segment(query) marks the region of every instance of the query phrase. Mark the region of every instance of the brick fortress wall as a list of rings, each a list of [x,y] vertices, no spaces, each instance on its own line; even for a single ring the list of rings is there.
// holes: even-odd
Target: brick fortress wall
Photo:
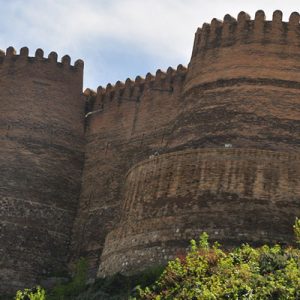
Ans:
[[[144,80],[138,77],[134,84],[129,80],[123,85],[120,81],[114,86],[108,85],[106,89],[99,88],[94,100],[92,110],[97,112],[89,116],[88,123],[86,157],[79,213],[75,230],[77,237],[77,252],[89,256],[92,275],[100,263],[99,276],[120,272],[128,272],[169,259],[188,245],[188,241],[203,230],[208,231],[213,239],[221,240],[225,245],[232,246],[244,241],[255,243],[279,241],[285,243],[292,241],[292,224],[296,215],[300,215],[299,192],[300,72],[300,36],[299,13],[293,13],[287,23],[282,21],[282,12],[274,12],[272,21],[266,21],[263,11],[257,11],[254,21],[245,13],[240,13],[237,20],[227,14],[222,22],[215,19],[197,30],[191,61],[179,80],[170,79],[171,70],[165,74],[159,71],[154,78],[148,74]],[[148,159],[156,153],[160,154],[157,159]],[[224,149],[224,144],[230,144],[234,148]]]
[[[88,257],[90,279],[118,272],[130,273],[154,264],[163,263],[180,253],[188,246],[189,240],[204,230],[228,247],[244,241],[256,244],[266,242],[291,243],[293,238],[292,227],[295,217],[300,215],[300,168],[299,164],[300,136],[300,18],[298,13],[293,13],[288,22],[283,22],[281,11],[274,12],[272,21],[266,21],[263,11],[257,11],[254,21],[242,11],[236,20],[227,14],[222,22],[215,19],[197,30],[191,60],[187,68],[181,65],[175,70],[170,68],[165,72],[158,70],[154,76],[150,74],[103,88],[99,87],[97,92],[87,89],[84,94],[87,102],[85,108],[80,98],[82,83],[82,63],[78,62],[70,68],[68,56],[57,64],[55,54],[44,60],[41,50],[37,51],[35,58],[28,58],[26,49],[16,56],[11,49],[1,56],[1,88],[0,97],[4,116],[1,120],[1,128],[5,143],[1,148],[4,186],[3,190],[0,249],[6,256],[0,263],[6,282],[15,280],[14,287],[28,285],[40,276],[35,270],[45,270],[47,276],[55,269],[64,268],[69,255],[71,264],[81,256]],[[83,111],[86,110],[85,129],[83,134]]]
[[[1,109],[0,128],[1,136],[0,159],[0,180],[1,184],[0,195],[0,292],[14,291],[19,288],[29,287],[36,283],[38,279],[51,276],[66,269],[70,239],[70,233],[75,215],[79,194],[83,161],[84,131],[84,100],[81,95],[83,74],[83,61],[77,60],[74,66],[70,66],[70,56],[64,56],[61,62],[57,62],[57,54],[53,52],[45,59],[41,49],[36,50],[35,57],[28,57],[28,49],[23,47],[18,55],[11,46],[6,52],[0,52],[0,95]]]
[[[280,152],[243,148],[217,149],[204,148],[172,152],[142,161],[129,170],[125,181],[120,225],[108,234],[102,254],[99,276],[109,275],[118,272],[136,272],[152,265],[161,264],[185,252],[189,240],[197,238],[203,231],[207,232],[212,240],[216,240],[226,247],[230,247],[245,243],[254,245],[277,242],[283,244],[291,242],[293,221],[299,210],[300,182],[300,156],[284,154]]]
[[[183,66],[179,65],[176,71],[171,68],[165,73],[158,70],[155,77],[148,73],[145,79],[138,77],[134,82],[129,79],[124,83],[118,82],[114,87],[109,84],[106,89],[99,88],[96,96],[91,95],[91,110],[96,112],[87,117],[85,165],[84,169],[79,209],[74,228],[73,253],[75,260],[81,256],[88,257],[90,264],[90,277],[95,276],[100,262],[100,258],[106,236],[118,223],[120,218],[123,187],[126,173],[130,167],[157,151],[162,152],[166,150],[167,138],[172,130],[172,122],[179,112],[182,100],[180,97],[183,83],[187,71]]]

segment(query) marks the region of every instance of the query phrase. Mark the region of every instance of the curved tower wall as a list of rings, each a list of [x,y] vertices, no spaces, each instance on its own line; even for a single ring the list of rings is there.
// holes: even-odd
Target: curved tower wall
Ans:
[[[203,231],[207,232],[213,240],[217,240],[224,246],[230,247],[245,243],[256,245],[264,243],[275,242],[285,244],[292,241],[293,237],[291,228],[295,218],[300,211],[299,203],[300,197],[300,156],[293,154],[284,154],[272,151],[252,149],[229,149],[196,149],[179,151],[161,155],[141,162],[129,170],[125,180],[121,225],[107,235],[100,271],[101,276],[118,272],[134,272],[155,264],[162,264],[177,255],[184,254],[189,240],[197,238]]]
[[[197,86],[202,85],[221,80],[225,86],[226,81],[239,78],[245,80],[240,82],[234,82],[230,85],[245,84],[246,79],[251,80],[248,82],[254,84],[251,78],[257,81],[267,79],[260,84],[275,84],[282,81],[289,81],[293,83],[299,82],[300,78],[298,70],[299,63],[298,59],[299,41],[299,13],[293,13],[290,17],[288,22],[282,22],[282,14],[279,10],[274,12],[272,21],[266,21],[264,11],[258,11],[255,16],[255,20],[250,20],[250,16],[243,12],[239,14],[237,20],[228,15],[225,16],[223,22],[214,18],[210,24],[205,23],[202,28],[198,29],[195,35],[195,40],[188,74],[185,86],[185,91]]]
[[[202,28],[197,31],[193,53],[189,67],[183,94],[185,106],[180,117],[185,121],[185,126],[192,132],[198,130],[198,144],[215,145],[229,143],[236,147],[253,147],[257,148],[287,151],[299,151],[300,114],[299,107],[300,73],[300,62],[299,58],[300,40],[299,13],[293,13],[288,23],[281,22],[282,14],[278,11],[274,12],[272,21],[266,21],[262,11],[258,11],[254,20],[250,20],[249,16],[244,13],[240,13],[237,20],[227,15],[224,19],[223,23],[214,19],[210,24],[204,24]],[[181,140],[181,124],[174,132],[174,144]]]
[[[78,212],[74,227],[74,234],[72,246],[72,254],[74,262],[81,256],[87,257],[89,264],[89,277],[95,277],[98,269],[106,236],[120,221],[124,182],[126,173],[132,166],[156,152],[166,148],[167,139],[172,129],[173,121],[178,114],[181,104],[181,93],[187,69],[179,65],[176,71],[170,67],[166,73],[158,70],[155,76],[148,73],[145,79],[138,76],[135,81],[127,79],[125,83],[119,82],[114,86],[110,84],[105,88],[99,87],[96,95],[90,92],[90,110],[94,112],[87,117],[85,162],[82,180],[82,187]]]
[[[61,62],[57,62],[57,54],[53,52],[45,59],[41,49],[36,50],[35,57],[28,57],[28,48],[22,48],[20,54],[16,54],[14,49],[10,46],[5,53],[1,52],[0,59],[0,97],[1,109],[0,128],[2,140],[0,150],[0,179],[1,183],[0,202],[0,291],[14,291],[19,288],[30,287],[43,277],[50,277],[65,269],[68,256],[68,249],[70,241],[70,234],[79,195],[83,157],[84,135],[83,137],[84,102],[82,98],[83,62],[79,60],[74,66],[70,66],[70,56],[64,56]]]
[[[188,241],[203,231],[207,231],[213,240],[218,240],[228,246],[238,245],[242,241],[254,244],[266,242],[292,243],[293,239],[292,225],[296,216],[300,214],[299,167],[300,133],[300,33],[299,14],[293,12],[288,23],[282,21],[282,14],[278,10],[274,13],[272,21],[266,21],[263,11],[258,11],[252,21],[246,13],[240,13],[237,20],[226,15],[223,22],[214,19],[211,24],[205,24],[196,34],[192,57],[186,73],[176,112],[164,128],[168,128],[158,159],[133,155],[135,161],[128,161],[127,176],[123,178],[122,193],[122,204],[120,222],[107,236],[102,254],[98,276],[120,272],[133,272],[146,266],[164,262],[182,252],[188,245]],[[161,119],[168,115],[168,111],[160,110],[159,115]]]
[[[240,13],[237,20],[228,15],[222,21],[214,20],[197,30],[191,61],[187,69],[179,65],[176,71],[169,67],[166,73],[158,70],[154,76],[148,73],[145,79],[138,76],[134,81],[119,82],[81,96],[83,63],[79,60],[72,67],[68,55],[58,62],[55,52],[44,58],[42,50],[38,49],[34,57],[28,57],[28,49],[23,47],[17,56],[12,47],[5,53],[0,52],[0,91],[1,111],[0,126],[2,141],[0,149],[1,186],[0,195],[0,290],[8,291],[34,284],[44,277],[50,277],[65,269],[69,256],[73,262],[81,256],[87,257],[89,264],[89,277],[95,277],[99,266],[98,276],[119,272],[130,273],[147,266],[164,262],[184,251],[189,241],[203,231],[209,232],[211,238],[231,247],[243,241],[252,243],[265,242],[291,243],[293,234],[292,227],[295,217],[300,214],[299,182],[300,120],[300,35],[299,14],[293,12],[288,22],[282,22],[282,12],[275,11],[272,21],[266,21],[263,11],[258,11],[252,21],[246,13]],[[85,119],[86,130],[84,134],[84,109],[90,111]],[[82,177],[83,150],[85,157]],[[73,220],[73,238],[70,238]]]

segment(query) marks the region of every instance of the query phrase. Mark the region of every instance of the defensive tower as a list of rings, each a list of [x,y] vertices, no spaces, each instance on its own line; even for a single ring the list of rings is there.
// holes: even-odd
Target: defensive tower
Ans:
[[[70,56],[64,56],[61,61],[57,63],[57,54],[52,51],[46,59],[41,49],[36,50],[35,57],[28,57],[28,48],[22,48],[18,56],[13,48],[9,47],[6,52],[0,52],[0,96],[1,110],[0,127],[2,140],[0,150],[0,174],[1,178],[0,205],[0,292],[9,291],[14,291],[19,288],[29,287],[36,283],[41,277],[48,277],[66,268],[70,238],[70,233],[76,211],[79,194],[83,160],[84,132],[84,102],[82,98],[83,62],[79,59],[74,66],[70,66]]]
[[[83,256],[89,260],[89,277],[103,276],[117,272],[131,273],[148,266],[164,262],[185,251],[190,240],[205,230],[214,239],[229,247],[244,242],[255,244],[267,242],[292,243],[292,227],[295,217],[300,215],[300,19],[299,13],[292,13],[288,22],[282,22],[282,12],[275,10],[272,21],[266,21],[264,11],[258,11],[253,21],[244,11],[239,14],[237,20],[227,14],[222,21],[214,19],[197,30],[191,60],[187,68],[179,65],[176,70],[171,68],[131,80],[101,87],[96,92],[87,89],[81,97],[83,63],[79,60],[71,67],[68,55],[58,64],[56,54],[52,52],[46,60],[41,49],[37,50],[34,58],[28,57],[28,48],[23,48],[18,56],[12,47],[0,55],[0,69],[1,133],[4,142],[0,149],[1,169],[0,254],[0,275],[1,289],[7,290],[30,285],[40,278],[65,268],[69,255],[72,262]]]
[[[227,14],[222,22],[214,19],[196,32],[193,52],[178,99],[172,103],[178,108],[165,127],[164,141],[160,146],[159,156],[134,157],[129,168],[123,178],[121,217],[119,225],[107,234],[99,271],[100,276],[120,272],[131,272],[148,265],[161,263],[184,251],[189,241],[203,231],[207,231],[212,239],[220,241],[224,246],[231,246],[246,242],[253,244],[268,242],[292,243],[292,225],[296,216],[300,214],[300,157],[299,153],[300,111],[300,29],[298,12],[291,15],[288,23],[282,22],[282,14],[279,10],[274,12],[272,21],[265,21],[264,11],[258,11],[253,21],[244,11],[239,14],[237,20]],[[157,146],[148,141],[148,146],[154,153]],[[160,111],[161,120],[167,111]]]

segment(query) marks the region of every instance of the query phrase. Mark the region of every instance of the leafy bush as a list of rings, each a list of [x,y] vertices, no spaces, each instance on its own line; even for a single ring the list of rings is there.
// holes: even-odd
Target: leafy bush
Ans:
[[[152,284],[157,280],[164,270],[166,266],[154,266],[136,274],[130,276],[126,276],[121,274],[116,274],[112,276],[104,278],[97,279],[95,283],[87,287],[85,291],[76,297],[75,299],[80,300],[120,300],[129,299],[130,295],[134,295],[136,293],[136,289],[137,285],[138,285],[144,288],[145,287]]]
[[[45,290],[38,286],[37,288],[31,289],[26,289],[23,291],[18,291],[16,295],[15,300],[45,300],[46,298],[46,294]]]
[[[231,299],[280,299],[284,300],[291,299],[300,299],[300,249],[290,247],[286,248],[276,245],[271,247],[266,245],[258,248],[254,248],[246,244],[229,252],[222,251],[218,244],[210,245],[208,241],[208,235],[203,232],[198,243],[194,240],[191,241],[190,249],[186,256],[170,261],[162,275],[152,286],[138,289],[138,296],[131,299],[158,300],[169,299],[186,300],[191,299],[208,300]],[[297,218],[294,228],[297,241],[300,242],[300,222]]]
[[[37,298],[25,298],[30,290],[26,290],[23,292],[19,291],[17,300],[60,300],[121,300],[128,299],[131,294],[135,294],[137,285],[144,287],[152,284],[157,280],[164,270],[166,266],[154,266],[134,275],[128,276],[117,274],[110,277],[97,279],[95,283],[90,285],[86,285],[86,277],[87,265],[85,259],[80,259],[77,264],[75,274],[72,280],[68,283],[57,286],[51,291],[47,291],[47,297],[37,297],[41,294],[34,294]],[[23,294],[23,298],[19,297]],[[3,298],[6,300],[9,298]]]
[[[87,273],[87,263],[86,259],[82,258],[80,258],[76,264],[75,271],[75,273],[72,279],[69,283],[59,285],[52,290],[47,300],[59,300],[74,299],[74,297],[84,291],[86,287]]]
[[[297,217],[295,223],[293,227],[296,240],[296,241],[300,247],[300,219],[298,218]]]
[[[80,259],[77,264],[75,275],[69,283],[57,286],[47,296],[47,300],[119,300],[123,299],[150,300],[200,300],[245,299],[258,300],[262,299],[279,300],[300,300],[300,248],[289,247],[285,248],[279,245],[269,246],[265,245],[261,247],[255,248],[245,244],[228,252],[221,250],[219,243],[209,244],[207,233],[203,233],[198,242],[191,240],[190,249],[186,255],[169,262],[166,268],[162,266],[153,267],[133,276],[126,276],[119,274],[103,279],[99,279],[92,285],[86,286],[87,264],[86,259]],[[35,290],[18,291],[15,300],[46,300],[46,292],[38,286]],[[294,227],[296,242],[300,246],[300,221],[297,217]]]

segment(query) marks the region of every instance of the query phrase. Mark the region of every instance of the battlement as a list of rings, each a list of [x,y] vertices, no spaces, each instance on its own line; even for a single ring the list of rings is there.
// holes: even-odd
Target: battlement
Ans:
[[[264,43],[284,44],[288,44],[296,46],[300,46],[300,14],[294,11],[290,16],[288,22],[282,22],[282,11],[276,10],[273,14],[272,21],[266,21],[265,13],[261,9],[255,13],[255,19],[251,20],[249,15],[244,12],[240,12],[238,15],[237,20],[228,14],[224,16],[223,22],[214,18],[210,24],[204,23],[201,29],[200,27],[195,34],[195,40],[192,55],[192,59],[207,49],[231,46],[234,44]]]
[[[283,83],[287,86],[298,86],[300,81],[300,76],[298,71],[299,65],[300,31],[300,17],[299,13],[295,12],[290,15],[288,22],[282,22],[282,12],[278,10],[273,13],[272,21],[266,21],[265,13],[261,10],[256,12],[254,20],[251,20],[249,15],[244,12],[238,14],[237,20],[229,15],[225,15],[223,22],[213,18],[210,24],[205,24],[197,30],[195,38],[191,61],[189,65],[189,69],[184,88],[184,92],[189,92],[195,87],[201,87],[206,88],[210,86],[229,86],[237,80],[249,84],[254,81],[262,84],[280,85]]]
[[[26,46],[21,48],[18,55],[14,47],[9,46],[6,51],[0,50],[0,68],[6,65],[10,65],[11,62],[18,64],[31,63],[43,63],[51,65],[56,65],[61,68],[79,72],[83,73],[84,63],[81,59],[75,61],[74,65],[71,65],[71,59],[69,55],[64,55],[61,59],[61,61],[58,61],[58,56],[56,52],[50,52],[47,58],[44,55],[44,51],[40,48],[35,51],[35,56],[30,58],[29,54],[29,50]]]
[[[99,86],[96,93],[89,89],[84,92],[90,101],[89,105],[90,109],[89,115],[94,112],[98,112],[104,110],[106,105],[111,102],[120,103],[124,101],[139,102],[144,94],[148,92],[174,93],[182,87],[187,72],[187,68],[180,64],[176,70],[170,67],[164,72],[159,69],[157,70],[155,76],[148,72],[145,77],[137,76],[134,81],[129,78],[127,78],[125,82],[117,81],[115,85],[107,84],[106,88]]]
[[[187,68],[181,65],[141,77],[98,87],[97,92],[87,88],[82,94],[84,62],[78,59],[72,66],[70,56],[66,55],[59,59],[57,53],[51,52],[47,57],[41,48],[30,58],[28,48],[23,46],[18,53],[12,46],[0,52],[0,93],[1,111],[0,128],[3,144],[0,148],[0,175],[3,187],[0,191],[0,253],[4,255],[0,265],[0,292],[14,292],[18,289],[42,284],[41,280],[63,273],[80,257],[85,257],[88,263],[88,277],[104,276],[119,272],[128,274],[159,264],[164,264],[184,251],[190,240],[204,231],[227,247],[248,244],[273,243],[289,244],[293,241],[292,224],[300,213],[300,14],[292,13],[288,22],[282,22],[282,11],[275,11],[271,21],[266,21],[264,12],[259,10],[252,21],[244,11],[236,19],[227,14],[222,22],[216,19],[197,30],[191,61]]]

